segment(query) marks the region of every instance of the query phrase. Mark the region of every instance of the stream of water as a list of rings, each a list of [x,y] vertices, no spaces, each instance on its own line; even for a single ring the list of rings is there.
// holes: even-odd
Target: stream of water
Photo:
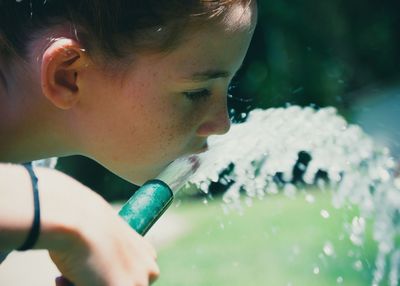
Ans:
[[[395,177],[396,161],[391,157],[387,148],[379,146],[356,125],[348,124],[343,117],[339,116],[334,108],[317,109],[293,106],[286,108],[275,108],[251,111],[246,121],[240,124],[234,124],[226,135],[211,137],[209,141],[210,150],[201,155],[201,164],[198,171],[190,180],[206,193],[213,181],[227,186],[223,198],[226,209],[241,211],[243,198],[261,198],[271,193],[282,192],[291,197],[300,186],[314,185],[322,189],[332,189],[332,203],[338,208],[349,204],[356,205],[361,213],[353,218],[349,235],[352,242],[356,245],[362,245],[367,219],[373,219],[373,237],[377,244],[378,252],[375,262],[375,269],[371,285],[375,286],[380,285],[386,274],[390,286],[399,285],[400,247],[394,243],[400,232],[400,179]]]

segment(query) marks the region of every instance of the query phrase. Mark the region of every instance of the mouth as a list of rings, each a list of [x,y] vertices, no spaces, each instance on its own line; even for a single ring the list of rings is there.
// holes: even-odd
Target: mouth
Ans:
[[[202,145],[193,153],[197,154],[205,152],[208,150],[208,146],[207,142],[204,142],[203,145]]]

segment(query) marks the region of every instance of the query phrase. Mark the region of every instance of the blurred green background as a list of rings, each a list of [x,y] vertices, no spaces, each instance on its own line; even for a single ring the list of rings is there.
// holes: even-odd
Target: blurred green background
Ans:
[[[400,133],[397,126],[400,118],[400,2],[393,0],[371,1],[342,1],[338,0],[314,1],[260,0],[259,5],[259,22],[248,55],[242,68],[234,80],[229,101],[233,121],[241,121],[247,112],[255,108],[281,107],[290,104],[319,107],[334,106],[349,121],[359,124],[377,139],[384,138],[383,143],[389,145],[395,155],[399,155]],[[330,203],[330,194],[310,190],[318,198],[314,204],[306,203],[301,193],[293,200],[283,196],[269,197],[247,209],[242,217],[237,214],[225,215],[220,206],[221,201],[218,196],[204,205],[205,194],[182,199],[181,207],[170,210],[190,221],[190,231],[173,243],[160,250],[159,259],[162,275],[157,285],[273,285],[291,286],[300,285],[370,285],[372,277],[376,247],[369,233],[363,248],[356,247],[349,242],[346,226],[358,209],[333,210]],[[109,201],[126,200],[137,187],[115,176],[93,161],[79,156],[59,159],[57,168],[73,176],[99,193]],[[320,209],[330,210],[331,218],[327,220],[321,219]],[[323,250],[328,242],[335,250],[334,255],[326,255]]]
[[[232,286],[255,285],[278,286],[329,286],[333,285],[366,286],[371,284],[377,247],[372,239],[370,225],[362,247],[354,246],[350,241],[347,229],[352,217],[358,214],[357,208],[336,209],[331,206],[331,193],[310,189],[298,192],[296,196],[289,198],[283,194],[271,195],[262,200],[256,200],[241,213],[235,212],[223,213],[219,198],[211,199],[206,203],[190,200],[183,200],[178,208],[173,207],[168,211],[185,219],[187,225],[181,225],[187,230],[175,240],[160,249],[158,261],[161,269],[161,275],[156,285],[169,286],[205,285]],[[306,196],[313,196],[314,202],[307,201]],[[330,216],[321,216],[321,209],[322,210]],[[388,285],[386,278],[381,286]]]

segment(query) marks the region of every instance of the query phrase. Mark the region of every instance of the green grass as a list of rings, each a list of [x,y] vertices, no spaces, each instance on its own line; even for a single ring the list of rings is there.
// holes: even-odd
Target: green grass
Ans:
[[[293,200],[282,195],[269,196],[261,201],[255,200],[253,206],[245,208],[243,216],[233,212],[227,215],[222,211],[220,199],[215,199],[204,205],[199,201],[184,201],[179,208],[172,208],[174,212],[184,217],[190,222],[191,228],[188,233],[170,245],[159,251],[159,263],[161,270],[161,275],[156,285],[165,286],[196,285],[241,286],[246,285],[297,286],[356,285],[365,286],[371,284],[376,246],[369,237],[362,248],[356,247],[349,240],[345,227],[345,223],[351,222],[352,217],[357,214],[355,210],[333,209],[331,202],[331,195],[328,193],[312,192],[316,199],[312,204],[305,201],[303,194],[299,194]],[[334,254],[330,256],[324,254],[323,247],[328,242],[333,245]],[[363,270],[354,271],[354,263],[360,259]],[[327,210],[331,217],[324,219],[320,213],[322,209]],[[314,273],[318,267],[319,273]]]

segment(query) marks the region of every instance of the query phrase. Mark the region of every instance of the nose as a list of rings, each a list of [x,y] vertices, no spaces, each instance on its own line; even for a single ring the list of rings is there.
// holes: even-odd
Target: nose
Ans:
[[[199,127],[197,131],[197,135],[203,137],[207,137],[211,135],[221,135],[226,133],[229,131],[231,124],[228,113],[227,106],[226,102],[225,102],[223,107],[222,107],[218,110],[214,111]]]

